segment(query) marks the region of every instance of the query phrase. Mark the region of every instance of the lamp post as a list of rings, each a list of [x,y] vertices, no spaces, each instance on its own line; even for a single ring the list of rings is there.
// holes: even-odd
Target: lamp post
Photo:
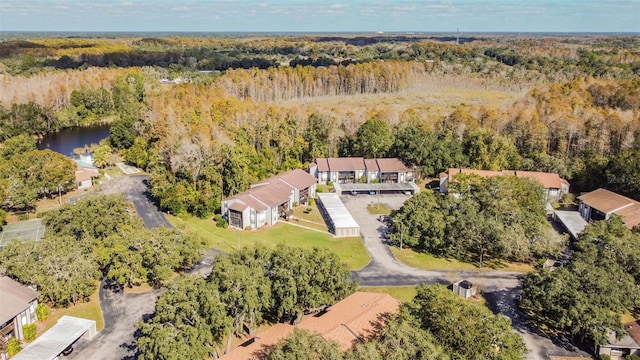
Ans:
[[[403,223],[400,221],[398,221],[398,222],[400,226],[400,230],[401,234],[400,239],[400,250],[402,250],[403,246]]]

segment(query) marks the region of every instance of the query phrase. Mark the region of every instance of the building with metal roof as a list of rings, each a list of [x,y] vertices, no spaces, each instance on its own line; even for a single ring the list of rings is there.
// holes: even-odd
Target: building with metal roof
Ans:
[[[358,223],[353,218],[339,197],[336,193],[317,193],[318,203],[318,207],[328,225],[329,230],[333,233],[335,237],[345,237],[360,236],[360,229]]]
[[[52,360],[57,359],[62,352],[82,337],[88,340],[92,339],[97,333],[96,328],[96,322],[92,320],[69,316],[65,315],[50,329],[13,357],[12,360]]]

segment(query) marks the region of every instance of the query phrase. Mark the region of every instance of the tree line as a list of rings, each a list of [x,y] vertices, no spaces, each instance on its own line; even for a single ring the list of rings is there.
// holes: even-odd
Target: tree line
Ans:
[[[394,232],[389,239],[396,245],[403,244],[416,250],[477,263],[482,267],[485,262],[507,260],[511,261],[528,262],[541,257],[558,254],[562,249],[564,242],[547,221],[545,214],[545,197],[541,185],[532,180],[519,178],[512,176],[501,176],[482,178],[475,175],[467,175],[457,174],[454,183],[448,183],[450,195],[444,195],[428,191],[421,192],[407,200],[400,209],[392,213],[392,219]]]

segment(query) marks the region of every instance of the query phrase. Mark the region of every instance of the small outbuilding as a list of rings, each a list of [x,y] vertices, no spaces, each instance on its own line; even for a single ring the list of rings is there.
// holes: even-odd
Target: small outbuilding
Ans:
[[[461,280],[453,284],[453,292],[463,297],[464,298],[469,298],[475,295],[477,289],[472,283],[467,280]]]
[[[352,237],[361,235],[358,223],[353,218],[339,197],[336,193],[317,193],[318,203],[318,207],[324,218],[330,231],[334,234],[335,237]]]

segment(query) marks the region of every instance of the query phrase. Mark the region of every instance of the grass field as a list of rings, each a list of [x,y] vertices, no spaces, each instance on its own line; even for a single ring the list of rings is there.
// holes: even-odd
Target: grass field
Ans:
[[[429,254],[417,252],[407,248],[401,250],[396,247],[391,247],[391,251],[398,261],[417,268],[428,270],[498,270],[518,272],[529,272],[534,270],[532,265],[526,264],[502,262],[498,263],[494,262],[488,262],[481,268],[474,264],[460,261],[455,259],[447,258],[440,258]]]
[[[352,270],[358,270],[367,265],[370,259],[362,241],[359,237],[333,239],[331,235],[282,223],[252,231],[242,231],[231,228],[225,229],[217,228],[211,219],[202,219],[191,217],[179,217],[167,215],[168,220],[176,227],[192,231],[207,240],[209,246],[225,252],[233,251],[239,247],[252,246],[256,244],[261,244],[269,246],[274,246],[278,244],[285,244],[295,247],[310,249],[314,247],[325,248],[337,254],[347,265]]]
[[[45,321],[39,324],[38,329],[38,335],[40,335],[55,325],[60,318],[65,315],[73,316],[97,321],[96,322],[96,328],[98,332],[104,328],[104,321],[100,307],[99,300],[99,283],[96,291],[91,296],[89,302],[73,305],[67,308],[51,309],[51,313]]]
[[[381,203],[375,203],[373,204],[367,205],[367,209],[370,214],[383,215],[389,215],[391,211],[387,206]]]
[[[417,292],[415,286],[400,286],[396,287],[359,287],[358,291],[379,293],[383,293],[388,294],[398,300],[402,302],[407,302],[413,299]]]

